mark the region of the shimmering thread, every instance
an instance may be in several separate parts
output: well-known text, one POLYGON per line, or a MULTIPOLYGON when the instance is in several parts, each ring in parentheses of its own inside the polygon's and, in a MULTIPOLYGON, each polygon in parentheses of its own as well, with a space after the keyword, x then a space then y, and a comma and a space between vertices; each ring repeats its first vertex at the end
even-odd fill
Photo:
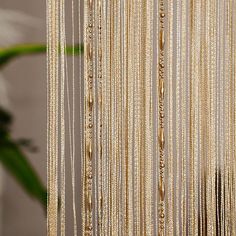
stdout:
POLYGON ((167 66, 167 73, 168 73, 167 77, 168 81, 167 80, 168 86, 168 103, 167 105, 168 109, 167 118, 168 126, 167 131, 168 129, 167 138, 168 136, 167 147, 168 152, 167 167, 167 177, 168 175, 167 182, 167 225, 166 229, 167 228, 166 232, 168 232, 168 235, 173 235, 174 233, 173 229, 174 225, 173 219, 174 220, 173 214, 174 204, 173 200, 174 200, 173 192, 174 187, 173 178, 173 160, 174 156, 173 149, 173 98, 173 87, 172 89, 173 84, 172 80, 173 80, 173 29, 173 12, 174 10, 173 5, 173 1, 168 1, 168 40, 167 45, 168 43, 167 66))

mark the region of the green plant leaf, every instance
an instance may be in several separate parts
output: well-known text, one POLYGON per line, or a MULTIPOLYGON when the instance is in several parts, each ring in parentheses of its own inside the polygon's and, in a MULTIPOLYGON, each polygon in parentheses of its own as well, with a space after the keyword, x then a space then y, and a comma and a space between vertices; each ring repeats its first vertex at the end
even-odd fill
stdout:
POLYGON ((26 158, 23 153, 18 147, 17 145, 9 140, 8 141, 2 142, 0 144, 0 160, 5 168, 10 172, 21 185, 27 193, 38 200, 44 206, 45 210, 47 206, 47 191, 46 189, 40 180, 34 169, 26 158))
POLYGON ((19 144, 13 140, 10 135, 10 128, 12 124, 12 115, 4 109, 0 107, 0 162, 3 164, 4 168, 8 170, 10 174, 14 176, 18 183, 22 186, 25 191, 33 197, 37 199, 44 207, 46 210, 47 202, 47 192, 46 188, 42 183, 39 177, 34 169, 20 148, 19 144))
MULTIPOLYGON (((6 64, 8 62, 14 58, 19 56, 37 54, 42 53, 46 53, 47 49, 47 46, 44 44, 24 44, 20 45, 15 45, 8 47, 4 48, 0 48, 0 68, 6 64)), ((72 46, 67 46, 66 48, 66 52, 68 55, 72 55, 74 53, 75 55, 79 55, 83 53, 83 44, 78 44, 74 46, 74 50, 72 46)))

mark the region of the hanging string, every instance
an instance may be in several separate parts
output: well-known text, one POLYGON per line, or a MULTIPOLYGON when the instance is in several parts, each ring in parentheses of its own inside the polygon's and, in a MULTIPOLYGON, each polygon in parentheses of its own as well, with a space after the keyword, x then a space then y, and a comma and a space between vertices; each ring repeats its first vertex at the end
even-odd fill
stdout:
POLYGON ((174 95, 173 86, 173 32, 174 8, 173 1, 168 1, 168 34, 167 39, 168 37, 167 46, 168 50, 167 57, 167 87, 168 85, 167 92, 168 96, 167 105, 167 115, 168 119, 167 120, 168 124, 167 131, 167 138, 168 136, 167 145, 168 154, 167 165, 167 177, 168 175, 167 182, 167 214, 166 212, 167 218, 167 231, 170 235, 174 235, 174 210, 173 212, 174 206, 174 175, 173 177, 174 169, 173 162, 174 158, 173 147, 173 129, 174 131, 173 122, 173 93, 174 95))
POLYGON ((181 218, 180 227, 180 231, 184 235, 186 235, 186 213, 187 209, 186 208, 187 204, 186 197, 186 163, 187 146, 186 144, 187 138, 186 129, 185 129, 187 121, 187 115, 186 111, 187 105, 186 99, 187 93, 187 65, 186 67, 187 60, 186 62, 187 54, 187 26, 186 28, 187 20, 187 1, 183 0, 181 4, 181 25, 182 27, 180 28, 181 32, 181 66, 180 71, 181 75, 181 79, 180 83, 182 88, 180 92, 181 92, 181 137, 180 141, 181 149, 181 173, 180 202, 180 212, 181 218))
POLYGON ((85 72, 84 97, 84 114, 85 118, 84 131, 84 137, 85 142, 84 153, 84 166, 85 176, 83 185, 83 189, 85 205, 83 212, 85 227, 83 230, 84 234, 93 234, 93 207, 93 182, 94 184, 93 159, 95 158, 94 135, 94 113, 96 101, 95 100, 94 72, 94 23, 94 8, 95 6, 93 0, 88 0, 84 2, 84 6, 85 34, 85 72))
POLYGON ((165 111, 164 107, 165 101, 164 99, 165 95, 165 85, 166 81, 165 76, 165 40, 165 26, 164 22, 165 16, 165 8, 164 1, 160 1, 159 6, 159 61, 159 65, 158 69, 159 73, 158 78, 158 94, 159 116, 158 114, 159 122, 158 138, 159 148, 159 177, 158 181, 159 195, 159 203, 158 216, 159 220, 158 225, 158 234, 163 235, 166 229, 165 224, 165 213, 166 215, 165 206, 165 156, 166 158, 165 151, 165 125, 164 121, 165 111))
MULTIPOLYGON (((220 40, 219 41, 219 64, 221 65, 219 68, 219 101, 219 155, 219 174, 218 178, 219 184, 219 215, 220 213, 219 219, 220 223, 219 224, 219 231, 223 236, 224 232, 224 225, 225 219, 224 214, 225 216, 224 202, 225 196, 224 198, 225 193, 224 188, 224 159, 225 161, 224 152, 224 115, 223 117, 224 111, 224 78, 225 58, 224 54, 225 36, 225 14, 220 14, 219 21, 220 21, 219 30, 220 30, 219 35, 220 40)), ((220 12, 225 12, 225 1, 221 1, 219 6, 220 12)))
MULTIPOLYGON (((180 140, 181 135, 180 131, 181 121, 180 102, 181 80, 180 68, 181 58, 181 33, 180 29, 181 25, 181 19, 180 4, 181 0, 176 2, 177 7, 176 12, 176 22, 177 26, 176 39, 176 77, 175 88, 176 86, 175 93, 175 103, 176 111, 175 124, 176 130, 175 134, 176 146, 176 153, 175 158, 176 156, 175 167, 176 165, 175 172, 175 207, 175 231, 174 231, 176 235, 180 235, 180 222, 176 219, 179 217, 180 213, 179 207, 180 205, 180 174, 180 140)), ((180 220, 181 222, 181 217, 180 220)))
MULTIPOLYGON (((78 74, 78 78, 79 82, 78 84, 79 102, 79 133, 80 147, 79 158, 79 162, 81 169, 81 173, 79 181, 80 183, 80 189, 83 189, 84 178, 85 178, 84 162, 83 158, 85 154, 84 151, 84 138, 83 140, 84 134, 84 128, 83 130, 84 125, 84 121, 83 117, 84 111, 84 95, 83 91, 84 83, 83 78, 84 72, 83 59, 81 55, 78 59, 78 70, 79 70, 78 74)), ((83 4, 81 0, 78 0, 78 41, 82 46, 83 36, 83 29, 84 31, 83 24, 83 20, 82 15, 83 17, 82 11, 81 13, 83 4)), ((80 191, 80 204, 82 211, 78 218, 79 226, 80 224, 83 230, 85 228, 84 215, 83 209, 85 208, 84 196, 83 191, 80 191)))
POLYGON ((140 173, 140 131, 141 127, 140 122, 141 117, 140 108, 141 100, 140 102, 141 93, 140 82, 141 84, 140 69, 136 70, 135 68, 140 68, 140 62, 141 60, 140 55, 140 51, 141 27, 140 29, 141 21, 141 1, 138 1, 134 7, 135 17, 136 21, 135 22, 139 27, 135 28, 134 37, 134 51, 139 52, 134 55, 134 62, 133 66, 134 74, 136 79, 133 80, 134 86, 133 100, 134 108, 134 141, 133 139, 134 151, 133 155, 134 161, 134 235, 140 235, 141 218, 140 213, 141 213, 140 204, 140 180, 141 182, 140 173))
POLYGON ((48 76, 47 83, 48 99, 47 114, 48 124, 47 131, 48 143, 47 158, 48 176, 47 181, 48 189, 47 220, 47 229, 48 235, 52 236, 57 235, 57 228, 58 206, 58 118, 58 102, 59 86, 58 88, 59 80, 58 68, 59 64, 59 21, 58 23, 59 15, 59 10, 58 12, 59 2, 52 0, 47 0, 47 23, 48 43, 47 41, 48 49, 48 56, 47 54, 48 62, 48 76))
MULTIPOLYGON (((200 225, 199 229, 202 236, 206 234, 206 229, 205 225, 206 221, 206 203, 205 199, 206 193, 206 174, 207 152, 207 143, 206 139, 207 137, 206 132, 207 124, 206 126, 207 116, 208 107, 207 104, 207 81, 205 78, 207 77, 206 72, 206 65, 205 61, 206 59, 205 55, 206 49, 206 41, 205 37, 206 27, 205 23, 206 21, 206 10, 204 7, 202 11, 201 22, 201 38, 200 57, 200 99, 199 103, 200 117, 199 123, 200 129, 200 139, 199 143, 200 153, 200 167, 199 172, 200 182, 199 180, 200 188, 200 198, 199 200, 200 208, 199 212, 200 216, 199 222, 200 220, 200 225)), ((202 1, 201 4, 204 4, 204 1, 202 1)))
POLYGON ((66 62, 65 63, 66 58, 65 51, 66 43, 65 22, 65 4, 64 0, 61 0, 60 3, 60 44, 61 60, 60 64, 61 70, 61 78, 60 83, 61 89, 60 94, 61 118, 60 122, 61 122, 60 128, 61 136, 61 166, 60 173, 61 171, 60 180, 61 183, 60 188, 61 199, 60 216, 60 232, 62 236, 65 236, 66 228, 65 230, 66 222, 65 216, 66 214, 66 201, 65 203, 66 195, 66 191, 65 187, 66 183, 65 184, 66 179, 65 174, 65 125, 65 90, 66 62))
POLYGON ((74 8, 74 0, 71 1, 72 6, 71 10, 72 22, 72 119, 71 130, 72 128, 71 135, 72 148, 71 157, 71 172, 72 190, 72 198, 73 215, 74 235, 77 235, 77 222, 76 203, 75 183, 75 21, 74 17, 75 13, 74 8))

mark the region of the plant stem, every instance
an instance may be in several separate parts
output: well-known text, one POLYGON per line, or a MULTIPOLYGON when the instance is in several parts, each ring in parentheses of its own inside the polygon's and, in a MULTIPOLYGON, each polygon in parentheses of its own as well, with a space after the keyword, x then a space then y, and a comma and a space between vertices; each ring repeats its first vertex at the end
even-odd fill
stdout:
MULTIPOLYGON (((0 68, 3 66, 12 59, 18 56, 31 55, 33 54, 46 53, 47 49, 47 46, 44 44, 23 44, 19 45, 16 45, 4 48, 0 48, 0 68)), ((75 46, 74 51, 75 55, 79 55, 83 53, 83 45, 81 44, 75 46)), ((73 51, 73 47, 72 46, 68 46, 66 49, 66 53, 69 55, 72 55, 73 51)))

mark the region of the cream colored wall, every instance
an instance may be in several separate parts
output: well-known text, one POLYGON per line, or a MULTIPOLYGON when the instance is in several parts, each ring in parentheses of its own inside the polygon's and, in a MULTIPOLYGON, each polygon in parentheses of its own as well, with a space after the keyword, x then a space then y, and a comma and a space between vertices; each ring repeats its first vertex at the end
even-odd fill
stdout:
MULTIPOLYGON (((36 154, 27 154, 43 180, 46 181, 46 105, 46 67, 45 56, 31 56, 19 59, 13 62, 4 69, 4 73, 9 85, 9 93, 11 106, 15 119, 13 132, 15 137, 23 137, 32 138, 40 149, 40 152, 36 154)), ((2 227, 1 231, 3 236, 39 236, 46 235, 46 217, 40 205, 26 195, 12 177, 5 173, 4 178, 4 185, 2 201, 2 227)), ((45 0, 0 0, 0 8, 14 9, 39 18, 41 21, 39 28, 33 28, 25 30, 24 42, 45 42, 45 0)))

